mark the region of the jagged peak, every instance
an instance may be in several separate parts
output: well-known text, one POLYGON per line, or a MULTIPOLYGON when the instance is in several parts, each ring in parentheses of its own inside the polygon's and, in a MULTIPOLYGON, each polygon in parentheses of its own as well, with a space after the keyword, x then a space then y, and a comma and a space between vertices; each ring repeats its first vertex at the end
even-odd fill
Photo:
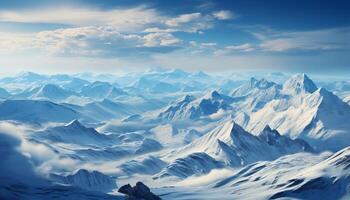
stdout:
POLYGON ((225 126, 229 126, 230 128, 230 134, 231 136, 236 134, 247 133, 243 128, 244 127, 242 127, 236 123, 233 119, 229 119, 231 120, 227 120, 229 121, 225 123, 225 126))
POLYGON ((209 77, 209 75, 202 71, 200 71, 195 73, 192 75, 199 77, 205 77, 205 78, 209 77))
POLYGON ((273 129, 268 125, 267 124, 261 132, 260 132, 259 136, 269 136, 276 137, 281 136, 279 132, 277 130, 273 129))
POLYGON ((57 90, 58 88, 58 90, 63 89, 59 86, 54 84, 49 83, 51 84, 46 84, 41 87, 41 90, 49 90, 53 89, 57 90))
POLYGON ((263 131, 272 131, 271 127, 267 124, 264 128, 263 131))
POLYGON ((196 98, 194 96, 190 95, 188 95, 188 94, 183 96, 174 102, 177 104, 188 103, 194 100, 196 98))
POLYGON ((349 112, 347 111, 343 110, 344 107, 338 107, 335 105, 343 105, 348 108, 350 111, 349 106, 345 106, 346 105, 348 105, 341 99, 338 96, 324 88, 320 88, 313 94, 315 94, 319 97, 317 98, 322 98, 322 105, 323 103, 326 107, 330 108, 332 107, 338 109, 342 109, 342 111, 340 112, 349 112))
POLYGON ((194 98, 195 97, 190 95, 187 95, 183 96, 184 97, 180 100, 183 101, 192 101, 194 98))
POLYGON ((253 77, 251 77, 249 83, 251 88, 267 89, 268 88, 274 85, 276 85, 276 83, 266 80, 265 78, 257 79, 253 77))
POLYGON ((80 120, 75 119, 73 120, 64 126, 69 127, 84 127, 84 128, 86 127, 82 125, 79 121, 80 120))
POLYGON ((92 83, 91 82, 91 86, 104 85, 111 86, 111 84, 107 82, 100 81, 96 81, 92 83))
POLYGON ((214 98, 219 98, 222 96, 215 90, 214 89, 211 93, 211 96, 214 98))
POLYGON ((164 73, 167 75, 176 76, 184 76, 189 74, 185 71, 180 69, 172 69, 164 73))
POLYGON ((316 85, 306 74, 302 73, 303 74, 297 74, 288 79, 283 86, 283 89, 288 92, 289 90, 289 92, 293 91, 299 93, 303 91, 310 93, 312 93, 316 91, 317 90, 317 86, 316 85))
POLYGON ((250 79, 250 83, 254 84, 258 81, 255 77, 251 77, 250 79))
POLYGON ((319 90, 318 88, 316 92, 322 95, 323 96, 329 96, 329 95, 333 96, 334 94, 326 89, 322 87, 319 88, 319 90))
POLYGON ((221 98, 221 95, 215 90, 213 90, 204 95, 204 99, 209 99, 213 98, 216 99, 221 98))

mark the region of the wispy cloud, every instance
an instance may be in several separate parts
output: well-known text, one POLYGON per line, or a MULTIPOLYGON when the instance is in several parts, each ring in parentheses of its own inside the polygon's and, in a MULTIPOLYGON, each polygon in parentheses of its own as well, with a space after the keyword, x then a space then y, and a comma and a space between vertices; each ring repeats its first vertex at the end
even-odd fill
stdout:
POLYGON ((137 55, 157 52, 162 53, 177 49, 188 43, 183 43, 183 39, 174 36, 174 32, 203 33, 203 31, 214 27, 216 21, 233 18, 233 13, 229 11, 221 11, 206 13, 195 12, 169 16, 162 14, 156 9, 145 6, 138 6, 131 8, 121 8, 105 10, 101 10, 83 7, 34 8, 25 10, 0 10, 0 22, 43 23, 49 23, 70 25, 74 27, 34 32, 28 35, 14 34, 1 34, 0 48, 10 51, 23 51, 28 49, 52 55, 67 56, 114 56, 137 55))
POLYGON ((88 8, 77 7, 41 8, 26 10, 0 10, 0 21, 5 22, 37 23, 46 23, 65 24, 77 26, 111 26, 118 27, 118 31, 134 31, 144 29, 147 25, 164 20, 165 16, 162 16, 157 10, 143 6, 139 6, 132 8, 122 9, 100 10, 88 8))
POLYGON ((350 28, 335 28, 333 29, 328 29, 308 31, 275 31, 267 33, 265 32, 255 32, 254 35, 261 41, 260 46, 261 50, 271 52, 299 51, 320 51, 343 50, 350 50, 350 28))
POLYGON ((251 52, 255 50, 255 49, 252 44, 246 43, 245 44, 237 45, 232 45, 226 46, 222 48, 215 51, 214 54, 217 55, 227 55, 237 53, 247 52, 251 52))
POLYGON ((201 13, 198 12, 196 13, 183 14, 169 19, 165 21, 165 25, 173 29, 178 31, 189 32, 200 32, 203 30, 212 28, 214 25, 214 21, 213 17, 209 15, 205 15, 201 13))
POLYGON ((144 41, 144 46, 148 47, 167 46, 172 46, 177 45, 182 41, 171 34, 169 33, 165 33, 159 32, 157 33, 152 33, 148 34, 143 37, 144 41))
POLYGON ((64 56, 93 56, 97 57, 114 56, 121 56, 135 55, 168 52, 177 48, 168 48, 171 47, 178 47, 181 41, 170 33, 151 33, 144 35, 128 33, 121 33, 116 28, 103 26, 102 27, 92 26, 86 27, 60 29, 49 31, 42 31, 35 34, 14 36, 7 34, 0 35, 0 49, 6 49, 8 52, 10 47, 14 51, 21 52, 27 50, 35 50, 45 52, 46 54, 64 56))
POLYGON ((220 10, 222 11, 217 11, 213 13, 213 16, 216 18, 220 20, 227 20, 232 19, 236 17, 232 11, 226 10, 220 10))

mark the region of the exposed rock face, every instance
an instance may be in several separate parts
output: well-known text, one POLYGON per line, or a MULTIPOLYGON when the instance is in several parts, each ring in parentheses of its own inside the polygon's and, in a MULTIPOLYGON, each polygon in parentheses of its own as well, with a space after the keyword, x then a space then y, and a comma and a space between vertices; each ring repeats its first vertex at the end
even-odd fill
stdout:
POLYGON ((141 182, 137 182, 135 186, 133 187, 129 184, 123 186, 119 188, 118 192, 122 193, 127 195, 125 199, 126 200, 161 200, 161 198, 152 193, 148 187, 144 184, 141 182))

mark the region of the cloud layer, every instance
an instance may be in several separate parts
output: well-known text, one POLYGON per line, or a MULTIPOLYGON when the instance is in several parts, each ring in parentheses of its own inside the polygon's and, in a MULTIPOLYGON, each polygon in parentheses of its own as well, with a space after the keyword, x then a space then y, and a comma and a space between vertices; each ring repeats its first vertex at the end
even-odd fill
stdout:
MULTIPOLYGON (((234 11, 227 5, 221 6, 217 3, 198 3, 192 4, 176 7, 170 11, 152 4, 131 4, 127 6, 115 6, 106 7, 92 6, 88 4, 41 7, 36 6, 6 9, 0 7, 0 68, 4 71, 10 71, 9 66, 25 70, 38 68, 52 72, 50 68, 69 69, 73 66, 87 70, 98 70, 102 67, 110 70, 122 66, 137 68, 142 65, 146 68, 152 66, 163 65, 167 67, 179 66, 177 60, 183 60, 183 68, 196 69, 192 66, 200 66, 204 69, 223 69, 240 68, 240 64, 247 66, 259 66, 258 62, 267 64, 266 68, 275 63, 271 60, 278 60, 277 64, 282 65, 280 60, 288 60, 285 65, 293 62, 297 65, 310 60, 310 55, 320 55, 324 53, 332 57, 327 60, 335 66, 344 67, 348 59, 342 60, 344 52, 350 52, 350 26, 327 28, 298 29, 298 27, 290 29, 281 29, 265 24, 255 24, 251 17, 239 10, 234 11), (222 60, 231 61, 235 59, 234 66, 222 62, 222 60), (243 63, 235 61, 237 57, 248 61, 243 63), (7 27, 21 27, 18 30, 7 27), (289 55, 289 60, 284 58, 289 55), (191 64, 185 64, 185 60, 191 64)), ((313 65, 320 64, 315 61, 313 65)), ((269 13, 266 14, 268 20, 269 13)))

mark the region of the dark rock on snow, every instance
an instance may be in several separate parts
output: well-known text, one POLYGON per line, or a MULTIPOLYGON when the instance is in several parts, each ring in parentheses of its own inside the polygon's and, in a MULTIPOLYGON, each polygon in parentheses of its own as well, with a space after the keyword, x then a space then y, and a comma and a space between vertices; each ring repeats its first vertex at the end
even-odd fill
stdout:
POLYGON ((161 200, 161 198, 152 193, 148 187, 144 184, 141 182, 137 182, 135 186, 133 187, 129 184, 123 186, 119 188, 118 192, 123 193, 121 194, 125 194, 128 196, 124 199, 127 200, 161 200))

